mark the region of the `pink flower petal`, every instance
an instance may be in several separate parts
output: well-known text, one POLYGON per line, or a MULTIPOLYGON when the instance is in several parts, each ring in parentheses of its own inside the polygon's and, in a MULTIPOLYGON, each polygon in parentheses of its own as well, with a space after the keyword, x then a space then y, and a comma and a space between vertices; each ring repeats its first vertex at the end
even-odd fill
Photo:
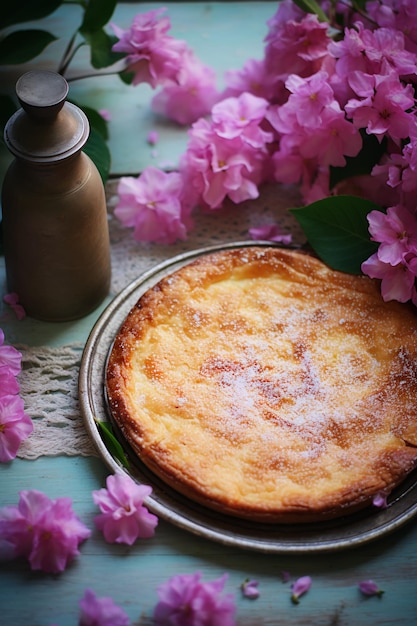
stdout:
POLYGON ((293 603, 297 604, 299 602, 299 598, 309 590, 312 584, 312 580, 310 576, 304 576, 298 579, 291 585, 292 593, 291 598, 293 603))
POLYGON ((79 544, 90 536, 91 532, 78 518, 73 512, 70 498, 60 498, 51 501, 44 493, 35 490, 21 491, 18 507, 5 507, 0 510, 0 532, 4 541, 8 543, 13 552, 13 556, 23 556, 27 558, 32 569, 53 573, 58 573, 63 571, 74 557, 79 554, 78 548, 79 544))
POLYGON ((0 366, 0 396, 9 395, 15 395, 19 393, 19 384, 17 378, 10 370, 7 366, 0 366))
POLYGON ((0 462, 7 462, 14 459, 21 444, 33 431, 33 424, 31 419, 24 411, 24 404, 22 399, 17 395, 8 395, 0 396, 0 462))
POLYGON ((364 580, 359 583, 358 586, 361 593, 367 596, 376 596, 381 597, 384 592, 379 587, 373 580, 364 580))
POLYGON ((78 626, 128 626, 130 622, 128 615, 114 602, 112 598, 104 596, 98 598, 95 593, 90 589, 86 589, 83 598, 79 601, 80 609, 80 616, 78 626))
POLYGON ((200 581, 201 575, 199 571, 194 574, 176 575, 166 582, 159 586, 158 591, 159 600, 155 608, 154 617, 156 626, 167 626, 172 623, 181 626, 199 626, 203 624, 225 626, 237 626, 234 617, 236 608, 231 594, 221 595, 227 578, 226 574, 215 580, 205 583, 200 581))
POLYGON ((242 594, 247 598, 252 599, 256 599, 259 597, 260 593, 258 588, 259 582, 256 580, 252 580, 248 579, 243 582, 241 586, 242 594))
POLYGON ((95 503, 99 506, 101 514, 96 516, 94 520, 96 527, 103 532, 104 537, 107 542, 131 545, 139 538, 149 538, 153 536, 159 519, 149 512, 143 503, 145 499, 152 491, 151 487, 138 484, 126 474, 120 473, 107 477, 106 483, 107 487, 93 492, 92 496, 95 503))
POLYGON ((187 50, 182 57, 181 65, 176 84, 168 84, 154 97, 151 104, 152 110, 173 120, 181 125, 190 125, 200 118, 209 114, 213 106, 220 97, 216 87, 216 76, 213 69, 201 63, 191 50, 187 50))
POLYGON ((377 493, 373 498, 372 502, 373 506, 377 507, 382 509, 387 508, 387 494, 381 493, 377 493))
POLYGON ((153 146, 157 144, 159 140, 159 135, 157 131, 153 130, 149 132, 147 136, 147 142, 151 145, 153 146))
POLYGON ((275 224, 269 224, 257 227, 253 227, 249 229, 249 233, 252 239, 259 240, 267 240, 288 245, 292 240, 292 235, 282 233, 279 227, 275 224))
POLYGON ((173 243, 179 239, 185 239, 191 223, 187 209, 182 205, 183 179, 179 172, 164 172, 149 165, 138 178, 128 177, 122 177, 119 182, 118 191, 118 203, 115 209, 115 215, 123 225, 134 228, 134 237, 139 241, 148 241, 163 244, 173 243))
POLYGON ((49 507, 45 511, 40 523, 34 529, 33 542, 29 560, 32 569, 53 573, 58 573, 64 571, 68 565, 79 553, 78 546, 91 535, 91 531, 83 524, 73 512, 71 500, 67 498, 60 498, 50 501, 49 507))
POLYGON ((3 297, 4 302, 10 306, 14 312, 18 320, 22 320, 26 317, 26 313, 24 307, 19 303, 19 299, 18 294, 14 293, 5 294, 3 297))
POLYGON ((21 363, 22 355, 17 349, 12 346, 4 345, 4 333, 0 328, 0 367, 4 367, 8 368, 11 373, 16 376, 20 373, 21 369, 21 363))
POLYGON ((188 49, 186 42, 170 37, 167 33, 171 26, 169 18, 161 15, 166 11, 165 7, 143 13, 136 14, 130 27, 124 30, 113 24, 111 25, 116 36, 119 40, 113 45, 112 51, 126 53, 126 71, 135 73, 131 84, 135 85, 145 82, 155 89, 158 85, 177 83, 182 64, 182 60, 188 49))

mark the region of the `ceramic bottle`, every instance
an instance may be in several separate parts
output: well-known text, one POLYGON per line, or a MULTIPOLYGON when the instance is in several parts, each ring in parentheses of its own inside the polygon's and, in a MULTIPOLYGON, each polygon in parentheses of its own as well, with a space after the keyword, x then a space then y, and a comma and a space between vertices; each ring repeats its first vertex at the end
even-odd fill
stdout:
POLYGON ((20 77, 16 84, 16 94, 22 107, 11 117, 6 125, 4 134, 5 144, 15 157, 6 173, 2 188, 2 218, 4 250, 8 291, 16 293, 27 314, 36 319, 48 321, 67 321, 82 317, 96 308, 108 294, 110 283, 110 247, 104 186, 97 168, 83 150, 90 131, 87 118, 81 109, 67 101, 68 83, 61 75, 47 71, 30 71, 20 77))

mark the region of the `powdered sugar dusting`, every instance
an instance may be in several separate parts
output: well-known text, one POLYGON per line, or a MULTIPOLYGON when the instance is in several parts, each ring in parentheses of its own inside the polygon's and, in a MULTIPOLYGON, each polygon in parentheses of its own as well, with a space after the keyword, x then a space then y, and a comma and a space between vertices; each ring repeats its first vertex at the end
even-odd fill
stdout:
POLYGON ((417 323, 397 308, 386 305, 352 277, 329 283, 326 267, 312 271, 307 257, 300 256, 294 266, 286 266, 282 259, 271 261, 266 250, 258 250, 255 269, 249 266, 255 259, 248 251, 242 252, 238 272, 229 277, 223 264, 212 281, 192 280, 193 288, 182 298, 179 289, 169 297, 177 303, 167 311, 167 322, 153 327, 151 366, 147 370, 152 382, 148 402, 158 418, 158 445, 171 431, 176 450, 192 451, 206 486, 211 480, 211 464, 221 468, 212 474, 217 491, 220 481, 244 485, 245 497, 256 498, 261 488, 264 497, 276 501, 285 484, 307 499, 310 488, 329 490, 355 484, 366 476, 380 488, 390 480, 386 464, 379 460, 386 450, 396 450, 416 436, 408 425, 417 418, 415 399, 417 389, 417 323), (380 473, 379 482, 374 478, 376 467, 380 473), (413 332, 403 330, 414 324, 413 332))

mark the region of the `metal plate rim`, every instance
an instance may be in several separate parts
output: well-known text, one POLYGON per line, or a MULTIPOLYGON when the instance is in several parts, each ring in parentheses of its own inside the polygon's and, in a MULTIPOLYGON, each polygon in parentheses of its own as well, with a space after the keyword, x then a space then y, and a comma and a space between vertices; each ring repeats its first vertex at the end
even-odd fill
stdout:
MULTIPOLYGON (((413 500, 402 509, 395 500, 390 511, 380 510, 367 517, 368 523, 356 532, 349 521, 345 526, 340 524, 341 533, 331 529, 318 538, 301 537, 298 541, 286 539, 277 533, 277 537, 268 539, 260 531, 258 536, 237 531, 241 521, 226 517, 189 502, 190 510, 187 511, 187 505, 180 510, 170 503, 170 498, 155 498, 153 493, 146 500, 147 508, 159 517, 186 531, 224 545, 260 552, 275 554, 297 554, 333 552, 362 545, 393 532, 417 516, 417 480, 401 498, 413 500), (209 525, 204 516, 205 512, 218 521, 209 525), (203 509, 202 517, 189 514, 203 509)), ((275 243, 262 241, 240 241, 205 247, 180 254, 158 264, 127 285, 108 305, 92 328, 83 351, 79 374, 78 387, 80 407, 85 427, 99 455, 112 472, 127 471, 109 451, 102 439, 95 421, 98 411, 105 422, 110 420, 104 396, 104 374, 107 357, 117 330, 129 311, 141 294, 167 274, 200 256, 222 250, 252 246, 273 247, 275 243)), ((143 482, 134 470, 132 477, 139 482, 143 482)), ((276 525, 267 525, 271 529, 276 525)))

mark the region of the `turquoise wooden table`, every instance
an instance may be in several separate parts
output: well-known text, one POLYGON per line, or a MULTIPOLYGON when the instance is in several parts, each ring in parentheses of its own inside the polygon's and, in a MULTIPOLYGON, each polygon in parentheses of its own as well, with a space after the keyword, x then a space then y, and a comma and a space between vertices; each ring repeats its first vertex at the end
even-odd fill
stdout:
MULTIPOLYGON (((297 190, 264 189, 257 203, 244 203, 238 214, 230 210, 197 219, 196 229, 187 241, 169 247, 139 244, 113 217, 118 175, 140 171, 156 159, 145 139, 148 130, 157 128, 161 134, 157 160, 176 163, 185 145, 185 131, 154 119, 148 108, 151 95, 144 86, 131 90, 114 78, 105 77, 74 86, 95 106, 112 111, 111 140, 114 179, 107 186, 113 269, 112 289, 106 301, 93 313, 75 322, 49 324, 26 318, 19 322, 4 302, 0 309, 0 327, 4 330, 6 343, 16 345, 22 353, 21 393, 36 430, 22 446, 17 459, 0 467, 0 506, 17 503, 20 490, 37 489, 54 498, 65 496, 72 498, 74 511, 93 533, 81 547, 81 553, 62 574, 52 575, 32 571, 23 559, 0 564, 0 623, 9 626, 70 626, 78 623, 79 601, 89 587, 99 596, 109 596, 127 612, 133 625, 149 625, 157 597, 157 587, 174 575, 201 572, 204 582, 228 573, 225 589, 235 597, 238 626, 278 626, 282 624, 325 626, 393 626, 417 624, 417 524, 412 520, 378 539, 338 551, 286 553, 273 553, 249 550, 205 538, 160 518, 154 538, 138 541, 133 547, 109 545, 94 527, 93 518, 98 512, 90 493, 104 486, 109 469, 94 447, 84 426, 77 395, 77 380, 83 348, 97 320, 113 300, 138 275, 165 259, 200 247, 245 239, 255 214, 272 215, 299 239, 296 225, 285 217, 285 209, 298 201, 297 190), (312 586, 296 606, 291 601, 290 582, 306 574, 312 577, 312 586), (385 593, 380 597, 365 597, 358 589, 358 582, 372 578, 385 593), (259 580, 260 597, 253 601, 243 596, 239 587, 247 578, 259 580), (290 581, 284 581, 282 572, 290 572, 290 581)), ((174 35, 186 39, 199 56, 218 71, 239 66, 248 58, 261 55, 266 20, 275 12, 275 3, 269 2, 227 3, 167 3, 174 35)), ((135 12, 156 8, 158 4, 128 4, 119 6, 113 21, 126 28, 135 12)), ((70 29, 76 7, 67 6, 51 20, 57 30, 70 29)), ((3 260, 0 263, 0 284, 2 295, 7 291, 3 260)), ((52 70, 54 54, 50 51, 39 63, 52 70)))

